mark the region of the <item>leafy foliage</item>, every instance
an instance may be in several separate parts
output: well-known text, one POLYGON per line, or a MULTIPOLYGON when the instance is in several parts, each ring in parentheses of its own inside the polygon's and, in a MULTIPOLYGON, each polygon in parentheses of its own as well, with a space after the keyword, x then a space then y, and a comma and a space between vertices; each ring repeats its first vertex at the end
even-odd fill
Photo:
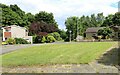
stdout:
POLYGON ((104 19, 106 19, 103 15, 103 13, 98 13, 97 15, 93 14, 90 16, 84 16, 84 15, 80 17, 77 17, 75 16, 67 18, 67 20, 65 22, 66 27, 67 31, 66 33, 68 37, 67 36, 67 41, 70 37, 70 30, 71 32, 71 36, 72 40, 76 39, 77 35, 85 36, 84 35, 84 34, 87 28, 92 27, 98 27, 105 26, 107 22, 107 20, 104 19), (106 22, 104 22, 105 20, 106 22))
POLYGON ((58 32, 54 32, 49 34, 49 35, 53 36, 55 39, 59 41, 63 39, 61 38, 59 33, 58 32))
POLYGON ((61 38, 64 40, 68 37, 67 36, 66 31, 62 30, 59 30, 58 33, 59 33, 61 38))
POLYGON ((43 36, 41 42, 44 43, 46 42, 46 40, 45 36, 43 36))
POLYGON ((8 38, 6 41, 7 44, 15 44, 16 42, 14 38, 8 38))
POLYGON ((109 28, 105 28, 98 30, 98 35, 104 36, 102 37, 105 39, 106 39, 112 35, 112 30, 109 28))
POLYGON ((0 6, 2 9, 2 23, 4 26, 13 25, 13 24, 18 25, 23 27, 28 26, 29 26, 30 23, 33 22, 34 18, 34 17, 35 16, 30 13, 25 14, 25 12, 20 9, 16 4, 14 5, 7 6, 3 4, 0 4, 0 6))
POLYGON ((48 35, 47 38, 47 42, 50 43, 55 42, 57 40, 52 36, 48 35))
POLYGON ((56 23, 54 18, 53 13, 48 13, 44 11, 42 11, 37 14, 35 14, 35 21, 41 22, 42 21, 48 24, 51 24, 56 26, 54 27, 58 27, 57 23, 56 23))
POLYGON ((105 27, 108 26, 112 26, 113 24, 113 20, 112 22, 113 16, 111 13, 110 16, 109 14, 106 18, 105 16, 105 19, 102 25, 100 26, 104 27, 105 25, 105 27))
POLYGON ((120 26, 120 12, 119 12, 115 13, 115 15, 113 17, 112 22, 113 20, 113 25, 116 26, 120 26))
POLYGON ((54 32, 58 30, 54 25, 45 23, 46 22, 40 21, 42 22, 33 22, 30 26, 29 30, 32 35, 37 34, 35 35, 39 35, 40 31, 41 32, 51 33, 54 32))
POLYGON ((16 44, 29 44, 28 41, 24 40, 26 39, 20 38, 15 38, 16 44))

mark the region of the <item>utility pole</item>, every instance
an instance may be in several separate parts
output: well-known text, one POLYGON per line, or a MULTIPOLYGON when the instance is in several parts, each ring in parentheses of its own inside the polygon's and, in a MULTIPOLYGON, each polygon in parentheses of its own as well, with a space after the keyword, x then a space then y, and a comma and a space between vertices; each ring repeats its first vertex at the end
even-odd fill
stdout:
POLYGON ((71 42, 71 33, 72 31, 71 30, 69 31, 70 35, 69 41, 71 42))

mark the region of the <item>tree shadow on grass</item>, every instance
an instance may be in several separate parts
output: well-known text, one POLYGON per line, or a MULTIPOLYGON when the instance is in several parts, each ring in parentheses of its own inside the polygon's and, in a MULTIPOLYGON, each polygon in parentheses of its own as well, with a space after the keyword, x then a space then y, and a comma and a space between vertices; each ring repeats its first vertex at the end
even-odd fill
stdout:
POLYGON ((119 58, 120 48, 114 48, 110 50, 103 54, 97 61, 98 63, 110 66, 115 66, 119 64, 119 58))

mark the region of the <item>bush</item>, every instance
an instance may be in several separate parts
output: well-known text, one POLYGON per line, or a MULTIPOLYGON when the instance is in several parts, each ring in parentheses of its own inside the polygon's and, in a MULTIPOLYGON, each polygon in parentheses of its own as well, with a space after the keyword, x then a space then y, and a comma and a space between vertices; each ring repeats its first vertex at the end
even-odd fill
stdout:
POLYGON ((8 38, 6 41, 7 44, 15 44, 16 42, 14 38, 8 38))
POLYGON ((63 39, 61 38, 59 33, 58 32, 54 32, 49 34, 49 35, 53 36, 55 39, 59 41, 63 39))
POLYGON ((36 36, 33 36, 33 43, 36 43, 37 42, 36 37, 38 36, 34 35, 36 36))
POLYGON ((52 36, 48 35, 47 38, 47 42, 50 43, 55 42, 57 40, 52 36))
POLYGON ((46 42, 46 38, 43 36, 41 40, 42 43, 45 43, 46 42))
POLYGON ((29 44, 28 41, 24 40, 26 39, 19 38, 15 38, 16 44, 29 44))
POLYGON ((66 40, 67 36, 66 31, 62 30, 57 31, 59 32, 60 36, 63 40, 66 40))
POLYGON ((6 42, 2 42, 2 45, 7 45, 7 43, 6 42))
POLYGON ((102 38, 105 39, 107 39, 111 37, 112 35, 112 30, 109 28, 105 28, 98 30, 98 33, 97 31, 98 35, 103 36, 102 38), (108 38, 106 38, 106 37, 107 37, 108 38))

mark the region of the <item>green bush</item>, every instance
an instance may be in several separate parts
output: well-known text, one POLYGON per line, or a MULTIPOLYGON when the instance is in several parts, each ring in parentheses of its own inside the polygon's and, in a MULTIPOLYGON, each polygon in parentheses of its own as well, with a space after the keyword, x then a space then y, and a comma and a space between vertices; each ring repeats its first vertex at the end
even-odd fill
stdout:
POLYGON ((52 36, 48 35, 47 38, 47 42, 50 43, 55 42, 57 40, 52 36))
POLYGON ((24 39, 20 38, 15 38, 16 44, 29 44, 29 42, 24 39))
POLYGON ((46 38, 43 36, 41 40, 42 43, 45 43, 46 42, 46 38))
POLYGON ((15 44, 16 42, 14 38, 8 38, 6 41, 7 44, 15 44))
POLYGON ((101 38, 105 39, 107 39, 111 37, 112 35, 112 30, 109 28, 105 28, 98 30, 97 34, 100 36, 104 36, 101 38), (106 37, 107 37, 108 38, 106 38, 106 37))
POLYGON ((34 44, 35 43, 37 42, 36 38, 37 36, 36 35, 32 37, 34 38, 32 39, 34 44))
POLYGON ((55 39, 59 41, 63 39, 61 38, 59 33, 58 32, 54 32, 49 34, 49 35, 53 36, 55 39))

